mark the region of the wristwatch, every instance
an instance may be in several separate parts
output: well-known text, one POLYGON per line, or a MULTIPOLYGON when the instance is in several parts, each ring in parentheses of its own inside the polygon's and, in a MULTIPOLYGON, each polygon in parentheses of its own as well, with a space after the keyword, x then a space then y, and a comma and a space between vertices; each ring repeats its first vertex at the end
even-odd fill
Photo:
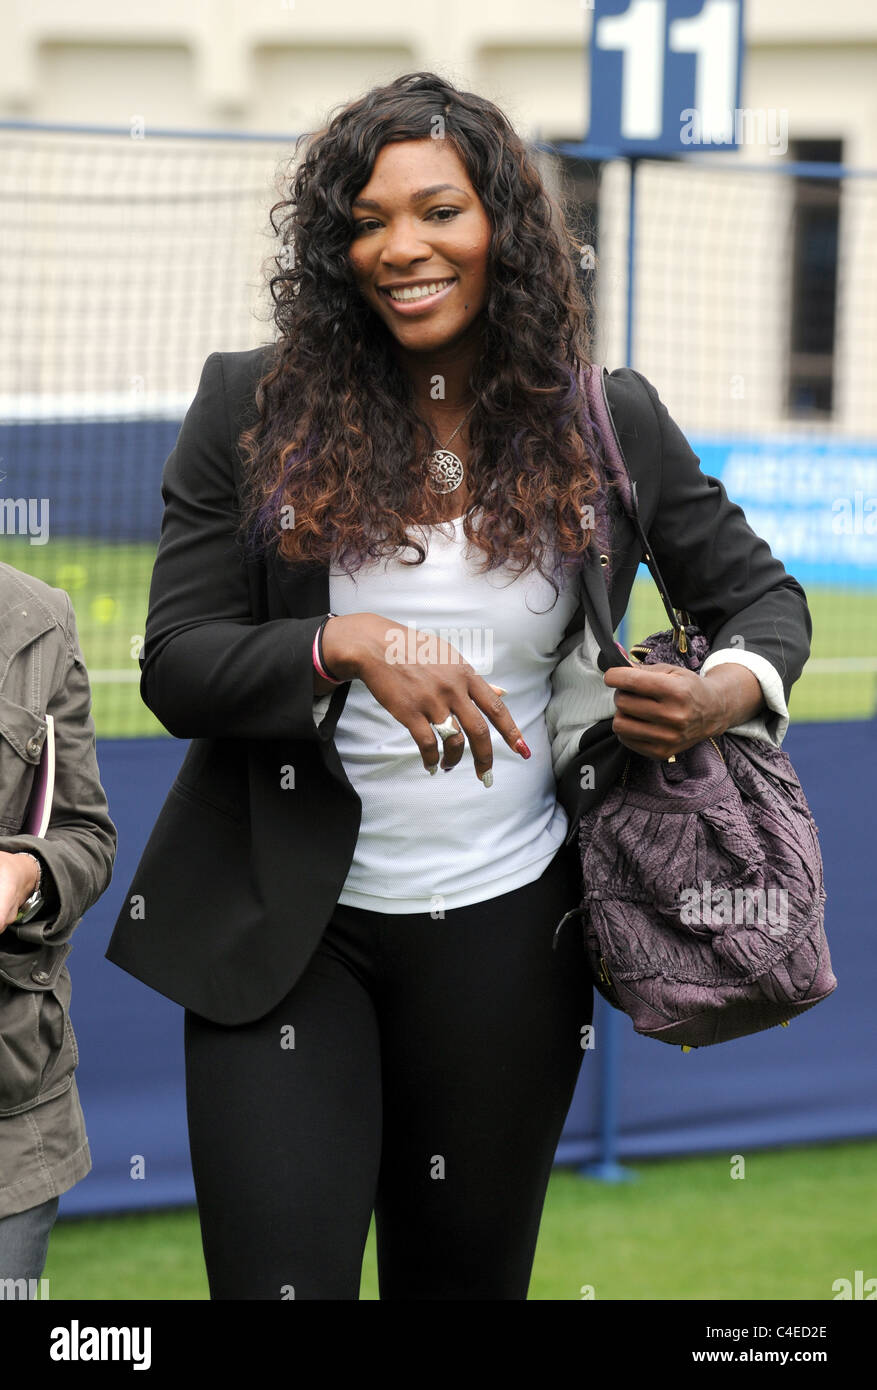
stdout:
POLYGON ((38 866, 39 875, 37 886, 21 906, 13 924, 22 924, 31 920, 43 905, 44 899, 41 889, 42 881, 42 863, 35 855, 25 851, 18 851, 22 853, 28 853, 30 857, 34 859, 38 866))

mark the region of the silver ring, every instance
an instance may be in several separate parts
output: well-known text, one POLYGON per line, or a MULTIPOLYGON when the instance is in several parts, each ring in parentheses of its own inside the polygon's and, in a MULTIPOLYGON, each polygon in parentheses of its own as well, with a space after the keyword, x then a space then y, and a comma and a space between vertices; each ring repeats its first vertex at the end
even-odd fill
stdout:
POLYGON ((442 723, 432 725, 436 732, 444 742, 448 738, 460 732, 457 728, 452 716, 448 715, 442 723))

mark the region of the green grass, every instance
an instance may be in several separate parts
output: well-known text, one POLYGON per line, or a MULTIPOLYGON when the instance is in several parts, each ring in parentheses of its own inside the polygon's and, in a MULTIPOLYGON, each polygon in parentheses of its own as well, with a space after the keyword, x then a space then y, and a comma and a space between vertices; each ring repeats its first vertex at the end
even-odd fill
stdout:
MULTIPOLYGON (((561 1169, 553 1173, 546 1202, 529 1295, 531 1300, 581 1300, 583 1286, 592 1286, 596 1299, 607 1300, 832 1300, 834 1279, 877 1276, 877 1141, 756 1152, 745 1155, 745 1178, 731 1179, 731 1154, 629 1165, 637 1180, 609 1187, 561 1169)), ((52 1299, 199 1300, 208 1296, 195 1209, 113 1218, 59 1221, 53 1233, 46 1270, 52 1299)), ((364 1259, 361 1298, 378 1299, 373 1224, 364 1259)))
MULTIPOLYGON (((155 548, 145 545, 90 544, 74 539, 57 539, 48 546, 30 546, 24 537, 0 539, 0 559, 67 591, 73 603, 82 647, 91 677, 94 719, 99 737, 167 736, 161 725, 140 700, 138 655, 145 624, 155 548), (105 673, 118 673, 107 680, 105 673)), ((794 722, 872 718, 877 710, 877 670, 820 671, 818 662, 838 658, 868 659, 877 668, 877 593, 815 588, 807 592, 814 628, 811 662, 791 693, 790 710, 794 722)), ((634 586, 626 635, 630 644, 669 624, 651 579, 640 580, 634 586)))
POLYGON ((98 737, 133 737, 165 734, 165 730, 140 699, 138 657, 147 614, 149 585, 155 556, 154 546, 134 544, 92 544, 60 538, 45 546, 30 546, 25 538, 15 537, 0 541, 0 560, 68 592, 73 605, 80 641, 89 672, 92 692, 92 711, 98 737), (104 679, 104 672, 116 672, 115 679, 104 679))

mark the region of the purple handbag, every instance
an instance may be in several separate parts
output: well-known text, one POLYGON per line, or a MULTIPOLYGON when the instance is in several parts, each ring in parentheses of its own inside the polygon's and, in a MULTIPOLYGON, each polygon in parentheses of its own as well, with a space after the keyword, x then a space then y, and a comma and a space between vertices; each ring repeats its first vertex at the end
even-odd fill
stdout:
MULTIPOLYGON (((818 831, 789 756, 765 742, 727 733, 661 762, 624 749, 605 719, 582 740, 577 767, 587 766, 589 747, 604 770, 596 783, 607 790, 587 801, 578 826, 584 889, 583 904, 563 916, 554 935, 576 914, 583 918, 585 948, 597 989, 611 1004, 629 1014, 638 1033, 685 1048, 706 1046, 785 1024, 836 989, 824 928, 825 891, 818 831)), ((602 368, 584 374, 589 406, 604 436, 607 471, 639 535, 645 557, 673 626, 631 649, 644 664, 666 662, 698 671, 710 649, 704 634, 674 610, 637 515, 635 493, 609 411, 602 368)), ((584 583, 588 619, 607 665, 631 664, 614 640, 604 573, 589 560, 584 583)))

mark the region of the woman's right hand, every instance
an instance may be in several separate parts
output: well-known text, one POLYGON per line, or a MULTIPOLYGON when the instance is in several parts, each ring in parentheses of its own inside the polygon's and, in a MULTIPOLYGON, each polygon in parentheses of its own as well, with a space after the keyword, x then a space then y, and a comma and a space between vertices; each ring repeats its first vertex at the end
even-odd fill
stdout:
POLYGON ((461 761, 465 747, 464 732, 471 748, 476 774, 481 780, 492 768, 493 755, 488 720, 513 750, 526 759, 531 754, 496 688, 482 678, 455 647, 433 635, 369 612, 328 618, 323 631, 323 653, 329 669, 342 680, 360 678, 380 704, 410 731, 428 771, 437 770, 441 753, 432 725, 453 716, 463 730, 445 740, 441 768, 449 770, 461 761), (424 649, 431 655, 423 660, 424 649))
POLYGON ((3 850, 0 854, 0 933, 14 923, 20 909, 28 897, 34 892, 40 876, 34 856, 22 851, 7 852, 3 850))

